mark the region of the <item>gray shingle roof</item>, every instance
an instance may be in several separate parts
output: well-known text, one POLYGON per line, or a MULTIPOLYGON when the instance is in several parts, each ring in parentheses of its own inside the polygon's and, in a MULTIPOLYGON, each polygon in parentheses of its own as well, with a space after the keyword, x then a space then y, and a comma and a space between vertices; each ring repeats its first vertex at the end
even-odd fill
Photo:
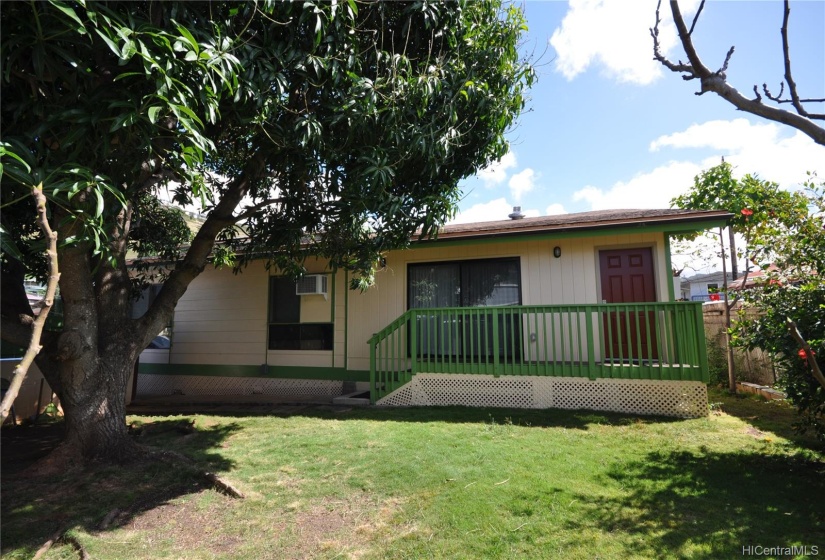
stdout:
POLYGON ((624 209, 622 210, 604 210, 521 219, 446 225, 440 231, 438 239, 492 236, 531 233, 597 229, 602 229, 627 226, 680 223, 725 220, 732 215, 722 210, 705 211, 701 210, 667 209, 624 209))

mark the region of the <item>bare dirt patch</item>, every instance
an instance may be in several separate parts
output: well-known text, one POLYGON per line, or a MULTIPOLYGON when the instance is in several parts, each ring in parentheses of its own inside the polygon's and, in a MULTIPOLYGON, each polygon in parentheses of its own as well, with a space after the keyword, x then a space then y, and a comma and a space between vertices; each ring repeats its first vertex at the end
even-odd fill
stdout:
POLYGON ((158 505, 131 518, 122 528, 128 531, 138 531, 174 543, 174 548, 187 551, 198 550, 207 550, 216 554, 230 554, 243 541, 240 537, 228 535, 222 529, 222 520, 232 515, 232 511, 239 503, 227 497, 218 495, 212 490, 204 489, 183 499, 179 499, 158 505), (208 493, 215 494, 208 500, 201 499, 208 493))
POLYGON ((294 504, 295 515, 282 517, 275 529, 279 532, 288 532, 291 536, 289 545, 281 551, 283 558, 305 558, 331 554, 346 558, 359 558, 366 552, 363 543, 371 541, 370 537, 382 527, 395 514, 400 504, 396 502, 381 502, 367 495, 354 497, 330 498, 304 505, 294 504))

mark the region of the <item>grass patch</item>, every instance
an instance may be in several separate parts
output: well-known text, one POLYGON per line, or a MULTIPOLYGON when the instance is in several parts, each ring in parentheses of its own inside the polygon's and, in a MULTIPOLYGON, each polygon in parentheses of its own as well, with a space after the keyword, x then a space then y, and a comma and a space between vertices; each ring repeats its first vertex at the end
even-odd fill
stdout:
MULTIPOLYGON (((196 423, 192 434, 147 427, 179 423, 182 417, 131 417, 145 425, 145 443, 176 450, 194 458, 201 468, 219 472, 247 495, 245 500, 232 500, 164 465, 146 465, 33 482, 13 473, 26 463, 8 461, 5 442, 2 514, 3 558, 29 558, 58 526, 68 526, 94 559, 173 558, 659 558, 720 558, 742 555, 742 545, 825 547, 823 451, 813 440, 799 439, 788 430, 795 414, 789 407, 712 392, 711 401, 720 403, 707 418, 682 421, 581 411, 442 408, 400 409, 295 408, 291 413, 250 414, 240 411, 185 416, 196 423), (100 522, 115 508, 121 511, 109 528, 100 530, 100 522)), ((51 550, 46 558, 75 558, 77 553, 67 544, 51 550)))

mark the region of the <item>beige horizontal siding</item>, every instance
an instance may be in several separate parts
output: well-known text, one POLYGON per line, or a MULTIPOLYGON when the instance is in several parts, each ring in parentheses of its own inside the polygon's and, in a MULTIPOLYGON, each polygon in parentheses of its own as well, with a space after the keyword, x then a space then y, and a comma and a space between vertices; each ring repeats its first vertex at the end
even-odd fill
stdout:
POLYGON ((271 365, 283 366, 310 367, 332 367, 333 351, 325 351, 319 350, 315 351, 291 350, 270 350, 267 354, 267 363, 271 365))
POLYGON ((264 363, 265 355, 262 351, 251 354, 219 353, 186 353, 176 352, 170 358, 170 364, 204 364, 227 365, 259 365, 264 363))
MULTIPOLYGON (((195 332, 245 332, 250 333, 257 332, 261 332, 261 327, 262 321, 244 319, 238 320, 214 318, 208 321, 183 320, 176 315, 174 326, 174 336, 184 333, 195 332)), ((265 337, 265 328, 263 331, 265 337)))
POLYGON ((238 275, 233 274, 231 269, 218 269, 208 268, 195 279, 176 307, 169 363, 190 364, 228 364, 251 365, 263 363, 266 357, 268 290, 268 275, 262 263, 255 263, 238 275))
POLYGON ((196 331, 180 332, 175 329, 173 343, 176 346, 185 343, 208 343, 212 344, 217 343, 253 343, 260 345, 266 343, 266 332, 261 330, 253 331, 244 331, 240 330, 236 331, 225 330, 221 331, 196 331))

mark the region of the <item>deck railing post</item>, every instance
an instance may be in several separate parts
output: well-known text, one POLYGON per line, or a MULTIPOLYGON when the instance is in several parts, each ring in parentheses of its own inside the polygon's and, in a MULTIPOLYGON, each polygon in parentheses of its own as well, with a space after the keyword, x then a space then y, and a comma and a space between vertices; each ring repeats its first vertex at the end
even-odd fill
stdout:
POLYGON ((709 369, 707 355, 706 340, 704 330, 704 321, 702 304, 697 302, 694 306, 695 311, 694 316, 696 337, 697 351, 701 376, 700 380, 706 383, 709 381, 709 369))
POLYGON ((493 369, 494 375, 498 376, 500 373, 499 341, 499 328, 498 321, 499 317, 497 308, 493 307, 492 309, 493 337, 493 347, 494 367, 493 369))
POLYGON ((374 405, 376 401, 377 392, 376 381, 376 336, 375 333, 369 342, 370 346, 370 403, 374 405))
POLYGON ((587 343, 588 363, 588 375, 591 380, 594 380, 598 377, 595 369, 595 352, 594 348, 595 334, 593 330, 593 326, 592 313, 590 308, 584 307, 585 318, 587 343))
POLYGON ((408 316, 407 323, 410 333, 410 341, 411 347, 410 351, 411 361, 410 367, 411 375, 415 375, 417 371, 418 343, 418 325, 417 316, 411 311, 407 311, 408 316))

